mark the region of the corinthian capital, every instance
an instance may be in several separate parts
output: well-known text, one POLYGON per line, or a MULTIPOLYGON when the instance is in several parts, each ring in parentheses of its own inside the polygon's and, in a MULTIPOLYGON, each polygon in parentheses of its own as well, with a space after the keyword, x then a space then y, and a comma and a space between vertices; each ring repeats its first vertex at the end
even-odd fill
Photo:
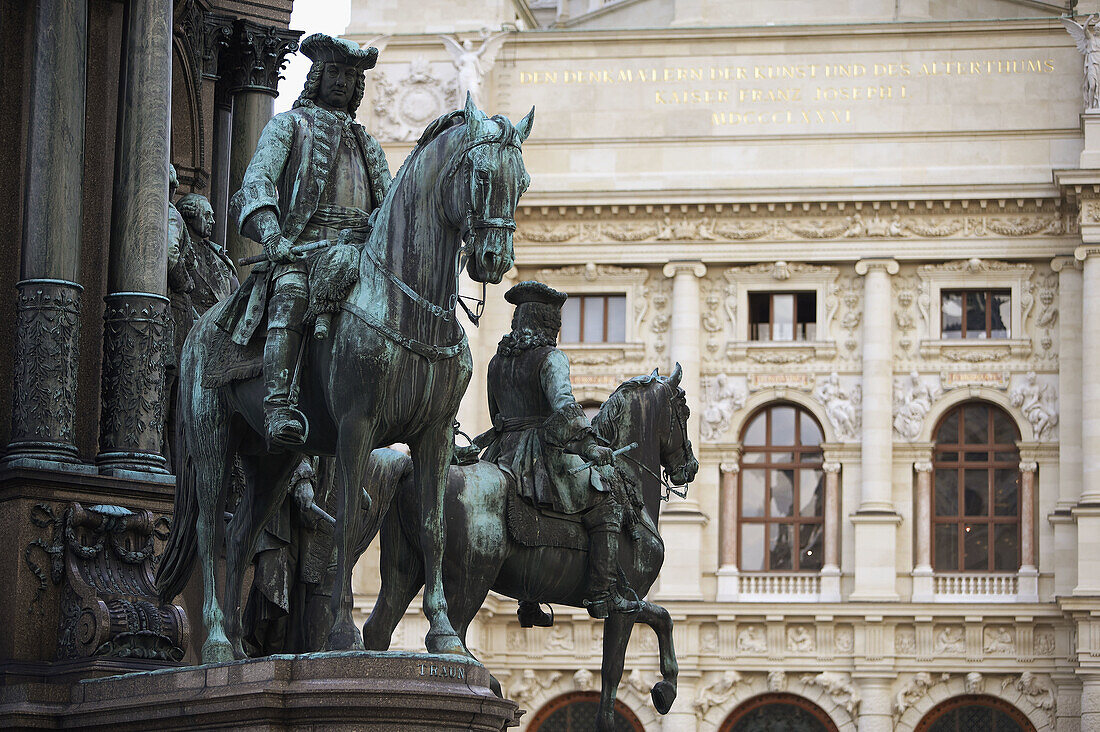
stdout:
POLYGON ((222 56, 221 75, 229 80, 230 92, 255 91, 277 95, 277 85, 282 76, 281 72, 286 62, 286 55, 298 51, 298 40, 303 32, 280 28, 276 26, 266 26, 247 20, 238 20, 235 24, 234 34, 222 56))

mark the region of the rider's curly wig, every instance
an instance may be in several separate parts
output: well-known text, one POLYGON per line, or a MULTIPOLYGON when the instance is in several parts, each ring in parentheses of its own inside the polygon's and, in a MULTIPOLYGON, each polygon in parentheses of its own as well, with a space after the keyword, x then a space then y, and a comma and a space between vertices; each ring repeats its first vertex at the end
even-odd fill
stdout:
POLYGON ((204 202, 209 206, 209 202, 206 197, 196 193, 189 193, 179 199, 175 205, 180 214, 185 218, 183 219, 189 223, 201 214, 200 204, 204 202))
MULTIPOLYGON (((326 62, 322 61, 314 61, 307 76, 302 93, 294 103, 293 108, 304 106, 306 101, 315 102, 319 95, 321 82, 326 62)), ((346 110, 350 115, 354 116, 364 97, 365 91, 365 71, 360 71, 357 80, 355 90, 346 110)))
POLYGON ((524 351, 545 346, 556 346, 558 334, 561 327, 561 311, 559 307, 537 302, 524 302, 517 306, 512 319, 512 331, 504 336, 498 344, 497 354, 503 356, 514 356, 524 351))

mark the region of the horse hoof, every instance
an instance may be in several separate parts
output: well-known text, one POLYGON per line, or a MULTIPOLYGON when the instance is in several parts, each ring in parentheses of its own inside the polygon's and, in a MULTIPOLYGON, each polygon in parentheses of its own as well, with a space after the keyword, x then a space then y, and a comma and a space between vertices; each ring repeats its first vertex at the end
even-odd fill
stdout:
POLYGON ((676 697, 676 689, 672 684, 663 680, 653 686, 651 690, 651 697, 656 710, 663 715, 668 713, 676 697))
POLYGON ((201 656, 203 664, 230 662, 236 660, 232 646, 228 641, 212 641, 208 640, 202 647, 201 656))
POLYGON ((363 638, 357 627, 353 626, 349 629, 345 628, 333 627, 326 641, 326 650, 338 651, 349 650, 364 650, 364 645, 363 638))
POLYGON ((461 640, 454 634, 435 634, 429 633, 426 637, 425 641, 426 649, 432 653, 450 655, 469 656, 461 640))

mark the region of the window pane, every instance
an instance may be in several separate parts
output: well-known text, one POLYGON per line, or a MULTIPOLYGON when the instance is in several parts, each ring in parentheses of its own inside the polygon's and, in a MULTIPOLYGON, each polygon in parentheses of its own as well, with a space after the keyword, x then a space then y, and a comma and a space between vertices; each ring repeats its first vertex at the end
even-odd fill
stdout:
POLYGON ((578 342, 580 339, 580 324, 581 298, 574 296, 568 298, 564 304, 561 313, 562 317, 561 342, 578 342))
POLYGON ((773 470, 770 475, 771 483, 771 495, 770 516, 777 517, 789 517, 793 515, 793 490, 794 470, 773 470))
POLYGON ((963 410, 964 426, 963 434, 965 444, 989 444, 989 415, 988 408, 984 405, 974 404, 968 406, 963 410))
POLYGON ((795 308, 795 296, 791 294, 777 294, 772 297, 773 308, 774 340, 783 341, 793 340, 794 336, 795 308))
POLYGON ((938 454, 936 458, 937 462, 949 462, 953 463, 958 462, 959 458, 959 453, 955 452, 944 452, 938 454))
POLYGON ((771 445, 795 445, 795 409, 791 407, 773 407, 771 411, 772 418, 771 445))
POLYGON ((991 338, 1008 338, 1011 325, 1011 307, 1010 296, 1008 292, 994 292, 991 296, 992 301, 991 316, 992 321, 991 332, 991 338))
POLYGON ((958 515, 958 471, 954 469, 937 469, 935 477, 935 515, 945 517, 958 515))
POLYGON ((764 463, 768 453, 762 452, 752 452, 746 451, 742 456, 741 460, 743 464, 746 463, 764 463))
POLYGON ((749 293, 750 340, 770 340, 770 293, 749 293))
POLYGON ((814 419, 807 412, 800 412, 800 444, 804 446, 816 446, 822 443, 822 434, 814 419))
POLYGON ((823 516, 822 510, 824 498, 824 472, 814 470, 804 469, 799 472, 799 499, 800 503, 799 510, 799 515, 804 517, 815 516, 823 516))
POLYGON ((989 453, 985 452, 969 451, 964 454, 964 460, 967 462, 987 462, 989 459, 989 453))
POLYGON ((943 293, 941 306, 943 323, 941 337, 945 339, 956 339, 961 338, 962 322, 962 298, 961 293, 943 293))
POLYGON ((768 457, 768 461, 773 464, 794 464, 794 452, 771 452, 768 457))
POLYGON ((1018 494, 1019 474, 1018 470, 1006 469, 996 469, 994 473, 994 514, 998 516, 1015 516, 1019 515, 1018 502, 1018 494))
POLYGON ((994 454, 994 461, 998 463, 1008 463, 1016 466, 1019 462, 1019 457, 1018 453, 1012 452, 998 452, 994 454))
POLYGON ((965 293, 966 305, 966 337, 983 339, 987 337, 986 330, 986 304, 987 292, 971 292, 965 293))
POLYGON ((956 444, 959 442, 958 435, 959 419, 960 411, 954 411, 942 420, 937 435, 937 442, 949 444, 956 444))
POLYGON ((764 571, 765 524, 741 524, 741 540, 740 544, 741 554, 741 569, 748 571, 764 571))
POLYGON ((1019 526, 1015 524, 999 525, 995 527, 994 564, 994 570, 1001 571, 1015 571, 1019 569, 1018 540, 1018 532, 1019 526))
POLYGON ((989 470, 964 470, 964 514, 968 516, 989 516, 989 470))
POLYGON ((935 560, 935 569, 942 571, 955 571, 959 570, 958 561, 958 527, 954 524, 936 524, 934 530, 935 560))
POLYGON ((1010 445, 1014 445, 1017 439, 1017 434, 1014 422, 1000 410, 994 410, 993 414, 994 434, 994 440, 996 444, 1010 445))
POLYGON ((983 571, 989 570, 988 524, 966 524, 964 528, 963 540, 964 544, 964 570, 983 571))
POLYGON ((604 342, 604 298, 600 296, 585 296, 584 300, 583 315, 583 342, 604 342))
POLYGON ((816 336, 816 293, 799 293, 796 295, 797 319, 799 326, 797 338, 800 340, 814 340, 816 336))
POLYGON ((625 333, 626 315, 626 300, 625 296, 608 296, 608 315, 606 341, 613 343, 622 343, 626 341, 625 333))
POLYGON ((766 412, 761 412, 752 419, 744 433, 743 444, 747 446, 762 446, 766 444, 766 412))
POLYGON ((823 453, 814 451, 809 451, 800 453, 800 463, 816 463, 820 464, 823 460, 823 453))
POLYGON ((792 524, 769 524, 769 568, 773 570, 788 570, 793 569, 793 540, 792 524))
POLYGON ((799 531, 800 545, 799 570, 816 570, 821 568, 823 563, 823 525, 819 523, 813 524, 804 524, 800 526, 799 531))
POLYGON ((742 501, 741 516, 746 517, 764 517, 765 497, 765 479, 766 471, 761 469, 743 469, 741 474, 742 490, 742 501))

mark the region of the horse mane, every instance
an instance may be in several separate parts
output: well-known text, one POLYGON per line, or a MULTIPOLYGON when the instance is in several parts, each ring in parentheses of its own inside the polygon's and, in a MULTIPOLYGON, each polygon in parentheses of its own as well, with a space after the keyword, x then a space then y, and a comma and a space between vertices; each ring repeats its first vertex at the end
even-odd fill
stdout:
POLYGON ((612 444, 616 444, 617 432, 617 426, 626 408, 629 394, 637 390, 665 379, 655 374, 646 374, 633 377, 621 383, 601 406, 598 413, 592 420, 592 424, 599 435, 612 444))

